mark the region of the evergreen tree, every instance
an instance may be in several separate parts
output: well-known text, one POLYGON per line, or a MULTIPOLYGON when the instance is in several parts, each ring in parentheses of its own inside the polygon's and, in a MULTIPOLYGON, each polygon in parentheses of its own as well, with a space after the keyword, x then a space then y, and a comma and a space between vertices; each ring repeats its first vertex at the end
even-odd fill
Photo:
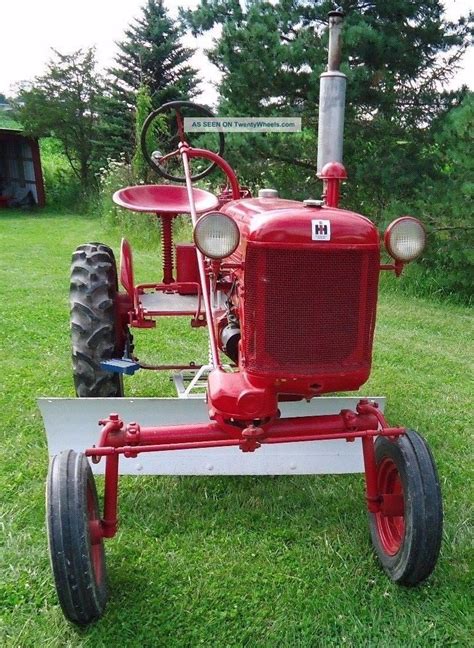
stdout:
POLYGON ((151 97, 147 85, 142 85, 139 89, 137 94, 135 118, 135 150, 132 162, 132 169, 137 181, 147 181, 149 167, 143 155, 140 144, 140 136, 143 125, 152 108, 151 97))
MULTIPOLYGON (((463 93, 442 92, 439 87, 453 75, 455 65, 469 44, 472 20, 463 19, 457 24, 445 22, 441 0, 344 0, 340 3, 346 14, 343 41, 343 71, 348 77, 346 120, 345 159, 351 178, 351 204, 378 212, 395 192, 402 196, 410 192, 426 170, 427 162, 421 154, 431 135, 428 127, 441 114, 460 101, 463 93)), ((195 10, 182 11, 182 16, 195 34, 206 32, 217 24, 222 25, 221 34, 208 57, 223 73, 220 91, 222 97, 221 113, 247 115, 293 114, 302 116, 305 129, 300 135, 278 136, 271 134, 233 138, 239 142, 236 160, 249 181, 271 181, 296 196, 306 193, 314 185, 319 79, 327 64, 327 13, 336 5, 324 0, 280 0, 276 2, 261 0, 202 0, 195 10)))
POLYGON ((195 94, 197 83, 196 72, 188 63, 194 51, 180 43, 184 31, 168 16, 163 0, 149 0, 143 8, 143 15, 126 32, 126 39, 119 44, 120 51, 116 59, 117 66, 111 70, 118 81, 119 87, 134 94, 142 83, 148 85, 154 108, 171 99, 187 98, 195 94))
POLYGON ((142 11, 142 15, 125 31, 125 39, 118 44, 119 52, 115 60, 115 66, 110 70, 111 88, 109 96, 105 98, 103 110, 104 118, 104 146, 108 147, 109 156, 124 151, 130 154, 133 149, 133 136, 134 113, 137 92, 143 84, 148 87, 153 108, 173 99, 188 99, 196 93, 199 82, 195 71, 188 62, 194 51, 182 44, 183 30, 167 13, 163 0, 148 0, 142 11))
POLYGON ((460 105, 452 110, 437 124, 434 145, 431 154, 437 165, 438 175, 429 187, 420 187, 418 207, 428 228, 429 238, 429 245, 422 259, 423 265, 429 270, 429 274, 438 285, 438 292, 453 293, 467 297, 470 301, 474 301, 474 221, 473 216, 474 194, 474 159, 472 155, 472 143, 474 139, 474 92, 469 92, 460 105))
POLYGON ((100 136, 98 145, 99 149, 99 157, 104 161, 109 158, 118 159, 123 153, 128 159, 132 154, 133 148, 134 116, 134 110, 133 105, 129 105, 130 97, 129 93, 124 93, 112 77, 109 77, 108 82, 100 102, 100 136))

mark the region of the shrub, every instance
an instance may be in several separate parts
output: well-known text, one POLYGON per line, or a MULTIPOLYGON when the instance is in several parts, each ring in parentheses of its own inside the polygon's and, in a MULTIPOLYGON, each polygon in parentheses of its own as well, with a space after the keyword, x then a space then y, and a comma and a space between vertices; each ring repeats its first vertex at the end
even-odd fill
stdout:
POLYGON ((78 179, 74 174, 64 153, 61 143, 56 139, 52 137, 40 139, 40 146, 41 160, 45 187, 46 199, 48 206, 57 209, 66 208, 77 209, 82 207, 83 197, 78 179))

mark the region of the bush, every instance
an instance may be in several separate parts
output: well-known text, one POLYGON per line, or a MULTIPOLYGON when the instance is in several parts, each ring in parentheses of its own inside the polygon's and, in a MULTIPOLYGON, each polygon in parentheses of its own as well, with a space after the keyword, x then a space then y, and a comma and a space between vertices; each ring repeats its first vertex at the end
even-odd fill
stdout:
POLYGON ((60 141, 52 137, 40 139, 40 146, 41 160, 45 187, 46 199, 48 206, 57 209, 65 208, 77 209, 83 207, 83 197, 78 179, 74 174, 68 161, 64 153, 60 141))
POLYGON ((421 220, 427 231, 427 241, 426 248, 420 258, 406 266, 400 280, 383 279, 383 285, 389 289, 414 295, 438 298, 448 298, 456 302, 470 303, 473 299, 474 253, 473 228, 467 225, 468 216, 449 207, 450 193, 443 197, 428 193, 418 200, 405 201, 392 201, 376 221, 382 236, 389 223, 403 215, 411 215, 421 220))
POLYGON ((474 296, 474 243, 472 227, 454 224, 443 227, 431 226, 428 230, 428 241, 427 252, 422 262, 422 266, 427 283, 431 283, 431 290, 442 296, 450 296, 459 301, 473 302, 474 296))

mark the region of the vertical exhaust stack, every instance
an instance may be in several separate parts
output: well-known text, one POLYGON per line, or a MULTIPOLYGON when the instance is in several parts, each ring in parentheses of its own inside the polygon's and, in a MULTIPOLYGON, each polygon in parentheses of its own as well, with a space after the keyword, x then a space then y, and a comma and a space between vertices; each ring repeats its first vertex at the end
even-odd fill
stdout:
POLYGON ((328 162, 337 162, 342 163, 345 96, 347 77, 339 71, 341 59, 341 34, 344 14, 340 8, 329 13, 329 36, 328 59, 328 71, 321 75, 320 82, 317 172, 319 177, 323 168, 328 162))

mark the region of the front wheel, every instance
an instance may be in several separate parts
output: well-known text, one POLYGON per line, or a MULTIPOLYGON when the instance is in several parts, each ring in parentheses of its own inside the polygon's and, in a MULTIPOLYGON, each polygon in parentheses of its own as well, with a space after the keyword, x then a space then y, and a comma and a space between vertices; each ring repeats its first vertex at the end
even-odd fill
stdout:
POLYGON ((107 585, 104 544, 100 531, 100 520, 97 493, 94 479, 88 460, 84 454, 68 450, 53 457, 48 474, 46 500, 46 511, 49 551, 59 601, 64 614, 69 621, 79 625, 86 625, 96 620, 103 614, 107 599, 107 585))
POLYGON ((379 436, 375 443, 378 493, 382 498, 381 511, 370 514, 370 527, 372 542, 376 553, 385 571, 395 583, 410 586, 417 585, 432 573, 438 557, 441 543, 443 518, 441 492, 436 469, 431 453, 424 439, 416 432, 410 431, 394 440, 379 436))

